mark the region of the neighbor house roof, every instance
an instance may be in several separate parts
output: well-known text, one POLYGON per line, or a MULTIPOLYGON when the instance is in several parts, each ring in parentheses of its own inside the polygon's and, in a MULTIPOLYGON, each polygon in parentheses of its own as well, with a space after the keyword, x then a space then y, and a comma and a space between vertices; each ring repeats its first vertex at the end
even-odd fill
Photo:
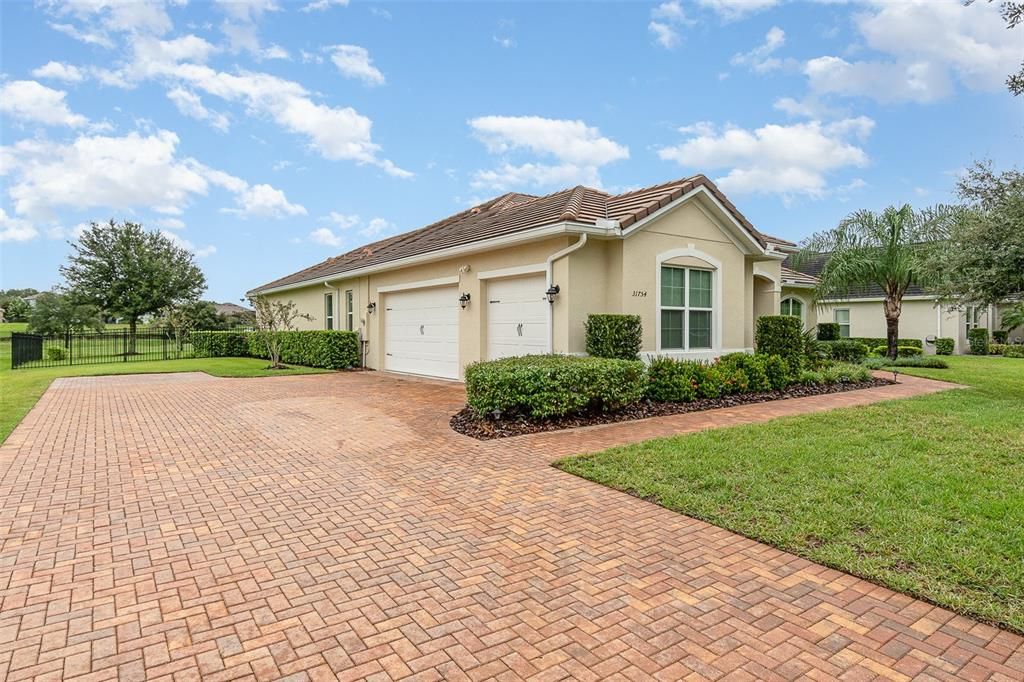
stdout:
MULTIPOLYGON (((823 270, 831 254, 827 253, 806 256, 796 259, 794 255, 787 257, 782 264, 783 271, 788 270, 795 273, 814 278, 814 282, 818 283, 818 278, 823 270)), ((884 291, 880 286, 873 284, 852 287, 845 295, 836 298, 837 300, 875 298, 885 297, 884 291)), ((905 296, 924 296, 931 293, 916 284, 911 284, 906 291, 905 296)))
POLYGON ((227 315, 235 315, 254 314, 254 311, 234 303, 228 302, 226 303, 215 303, 213 304, 218 314, 227 315))
POLYGON ((255 288, 253 293, 341 275, 351 271, 480 241, 564 222, 596 226, 599 220, 617 221, 619 230, 623 230, 695 189, 704 187, 761 247, 765 248, 768 242, 710 180, 702 174, 662 184, 614 195, 597 189, 580 186, 541 196, 510 192, 421 228, 371 243, 255 288))
POLYGON ((794 285, 815 286, 819 281, 817 277, 810 275, 782 266, 781 269, 781 276, 783 285, 789 284, 794 285))

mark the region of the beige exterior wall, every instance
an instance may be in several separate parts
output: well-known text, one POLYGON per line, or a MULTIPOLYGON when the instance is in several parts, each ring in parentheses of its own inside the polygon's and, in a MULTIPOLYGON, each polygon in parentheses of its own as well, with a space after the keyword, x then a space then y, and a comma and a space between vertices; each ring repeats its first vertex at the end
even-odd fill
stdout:
MULTIPOLYGON (((754 260, 744 254, 713 210, 692 201, 673 209, 643 228, 621 239, 590 236, 585 246, 554 262, 552 281, 562 289, 551 308, 552 350, 557 353, 585 353, 585 321, 588 314, 606 312, 640 315, 643 325, 643 354, 659 353, 659 263, 713 269, 713 349, 690 352, 691 357, 707 357, 753 347, 754 314, 774 314, 778 309, 779 260, 754 260), (755 265, 762 275, 754 277, 755 265)), ((321 284, 270 294, 274 298, 293 301, 314 319, 297 323, 301 329, 325 329, 324 293, 334 293, 336 329, 344 329, 344 293, 348 288, 354 291, 355 328, 368 343, 367 367, 382 368, 384 317, 388 293, 378 289, 448 278, 458 278, 458 292, 471 295, 470 307, 459 312, 459 361, 461 366, 485 358, 487 346, 487 280, 480 280, 477 273, 536 265, 539 273, 549 256, 578 242, 580 236, 572 234, 366 276, 330 281, 330 289, 321 284), (366 305, 376 302, 376 313, 367 314, 366 305)), ((683 356, 679 351, 665 351, 670 355, 683 356)))

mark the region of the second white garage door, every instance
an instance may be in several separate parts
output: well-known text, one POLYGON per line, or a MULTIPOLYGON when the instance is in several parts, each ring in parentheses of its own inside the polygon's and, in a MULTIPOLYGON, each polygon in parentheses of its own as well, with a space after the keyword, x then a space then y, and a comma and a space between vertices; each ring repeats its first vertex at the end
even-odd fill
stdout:
POLYGON ((457 379, 459 375, 458 342, 459 307, 457 287, 448 286, 384 293, 385 315, 385 348, 384 369, 427 376, 457 379))
POLYGON ((544 275, 488 280, 486 285, 487 307, 487 358, 492 359, 521 355, 546 353, 548 344, 548 305, 544 275))

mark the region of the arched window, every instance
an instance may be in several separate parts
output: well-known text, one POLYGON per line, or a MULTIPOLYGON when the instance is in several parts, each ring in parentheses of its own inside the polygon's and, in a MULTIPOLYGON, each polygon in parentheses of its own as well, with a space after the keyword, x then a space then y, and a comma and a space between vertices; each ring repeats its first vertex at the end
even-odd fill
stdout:
POLYGON ((801 300, 793 297, 789 297, 782 300, 780 304, 780 314, 786 316, 794 316, 803 319, 803 304, 801 300))

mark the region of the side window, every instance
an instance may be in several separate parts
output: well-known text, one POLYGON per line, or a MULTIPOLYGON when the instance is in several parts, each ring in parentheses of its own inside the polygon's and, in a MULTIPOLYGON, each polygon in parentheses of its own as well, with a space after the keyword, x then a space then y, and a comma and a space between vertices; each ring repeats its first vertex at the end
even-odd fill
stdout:
POLYGON ((325 329, 330 330, 334 329, 334 313, 333 294, 328 293, 324 295, 325 318, 325 329))
POLYGON ((348 331, 354 330, 354 318, 353 295, 353 290, 346 290, 345 295, 345 305, 346 327, 348 331))
POLYGON ((841 338, 849 338, 851 334, 850 327, 850 309, 834 309, 834 322, 839 323, 840 335, 841 338))
POLYGON ((786 316, 794 316, 803 319, 802 302, 796 298, 790 297, 782 300, 780 306, 780 314, 786 316))

